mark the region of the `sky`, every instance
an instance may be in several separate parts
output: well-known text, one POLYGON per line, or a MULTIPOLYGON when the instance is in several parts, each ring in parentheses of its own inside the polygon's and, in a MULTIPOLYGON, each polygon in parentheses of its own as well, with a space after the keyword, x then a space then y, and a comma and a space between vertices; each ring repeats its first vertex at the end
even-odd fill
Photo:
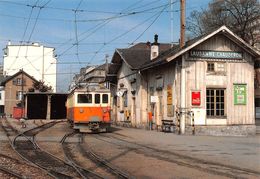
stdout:
MULTIPOLYGON (((159 43, 165 43, 178 42, 179 38, 180 20, 180 0, 0 0, 0 48, 4 49, 9 40, 13 44, 23 44, 37 42, 48 47, 54 47, 57 58, 57 92, 66 92, 71 81, 74 75, 80 72, 80 68, 90 65, 97 65, 105 63, 106 56, 109 63, 116 48, 127 48, 134 44, 141 42, 153 41, 154 34, 159 34, 159 43), (171 17, 171 11, 173 12, 171 17)), ((186 17, 188 17, 191 11, 206 8, 210 0, 186 0, 186 17)), ((1 58, 3 55, 3 51, 1 51, 1 58)), ((2 64, 3 58, 0 61, 2 64)))

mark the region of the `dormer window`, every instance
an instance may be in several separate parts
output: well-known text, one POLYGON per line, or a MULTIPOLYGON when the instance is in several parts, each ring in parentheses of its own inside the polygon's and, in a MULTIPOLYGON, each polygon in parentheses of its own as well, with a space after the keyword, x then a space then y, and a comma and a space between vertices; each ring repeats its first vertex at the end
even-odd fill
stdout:
POLYGON ((152 55, 153 58, 156 58, 157 57, 157 53, 155 52, 153 52, 152 55))

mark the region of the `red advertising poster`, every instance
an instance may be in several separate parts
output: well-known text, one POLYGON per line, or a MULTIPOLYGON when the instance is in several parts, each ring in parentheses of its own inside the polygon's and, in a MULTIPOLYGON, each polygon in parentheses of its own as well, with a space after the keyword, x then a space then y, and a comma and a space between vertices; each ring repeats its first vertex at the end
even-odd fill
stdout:
POLYGON ((201 103, 201 95, 200 91, 193 91, 192 94, 192 105, 194 105, 199 106, 201 103))

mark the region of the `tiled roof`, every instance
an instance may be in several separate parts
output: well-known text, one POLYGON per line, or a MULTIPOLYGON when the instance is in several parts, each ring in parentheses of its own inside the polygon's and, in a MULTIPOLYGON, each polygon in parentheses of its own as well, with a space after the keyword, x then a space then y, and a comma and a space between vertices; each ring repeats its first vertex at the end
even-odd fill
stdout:
MULTIPOLYGON (((133 69, 137 69, 143 65, 144 64, 149 62, 150 60, 150 44, 148 43, 139 43, 129 48, 121 49, 117 49, 115 53, 118 53, 125 62, 126 63, 133 69)), ((171 44, 160 44, 159 47, 159 53, 165 51, 171 47, 171 44)), ((112 61, 113 63, 113 58, 112 61)))
POLYGON ((21 70, 16 73, 14 75, 5 77, 1 82, 1 85, 5 85, 5 83, 9 81, 22 73, 30 78, 34 81, 38 81, 33 77, 29 75, 29 74, 24 71, 21 70))

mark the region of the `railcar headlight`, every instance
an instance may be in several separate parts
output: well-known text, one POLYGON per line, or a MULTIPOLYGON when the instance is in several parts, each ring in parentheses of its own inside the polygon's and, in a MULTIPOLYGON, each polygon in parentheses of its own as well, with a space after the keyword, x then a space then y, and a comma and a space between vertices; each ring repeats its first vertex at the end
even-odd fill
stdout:
POLYGON ((85 112, 83 111, 85 110, 81 108, 79 111, 81 113, 85 112))

